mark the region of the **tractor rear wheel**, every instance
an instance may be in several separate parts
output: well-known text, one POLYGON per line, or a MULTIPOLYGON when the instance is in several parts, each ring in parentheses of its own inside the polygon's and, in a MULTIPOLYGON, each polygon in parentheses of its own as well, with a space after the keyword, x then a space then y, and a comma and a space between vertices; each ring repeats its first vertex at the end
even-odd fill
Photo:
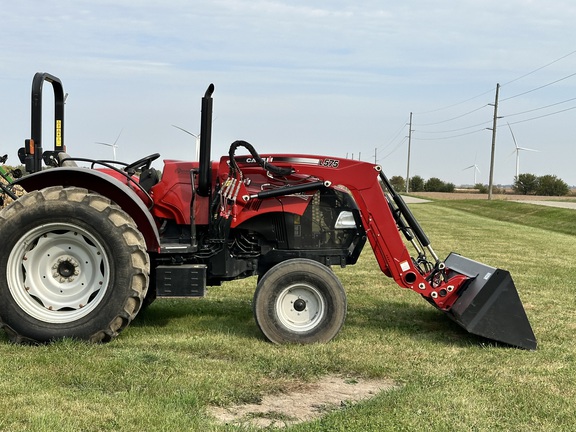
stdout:
POLYGON ((130 216, 104 196, 79 188, 50 187, 42 190, 31 192, 0 212, 0 243, 3 249, 0 258, 0 324, 13 342, 45 342, 66 337, 107 343, 130 323, 139 310, 147 290, 150 265, 143 238, 130 216))
POLYGON ((276 344, 289 343, 309 343, 328 342, 338 334, 345 320, 347 307, 346 294, 339 280, 330 268, 310 259, 291 259, 273 266, 259 281, 254 295, 253 308, 254 316, 257 324, 267 339, 276 344))

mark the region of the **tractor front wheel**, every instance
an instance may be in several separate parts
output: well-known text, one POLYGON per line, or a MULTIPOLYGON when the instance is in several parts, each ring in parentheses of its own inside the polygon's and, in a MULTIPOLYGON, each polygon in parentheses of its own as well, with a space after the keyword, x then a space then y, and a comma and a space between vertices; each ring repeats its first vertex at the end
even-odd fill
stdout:
POLYGON ((107 198, 80 188, 50 187, 39 191, 34 191, 22 197, 0 213, 0 243, 3 249, 0 258, 0 324, 13 342, 45 342, 66 337, 99 342, 109 341, 130 323, 140 308, 148 286, 149 260, 142 236, 131 217, 107 198))
POLYGON ((254 295, 253 306, 254 316, 257 324, 267 339, 276 344, 289 343, 323 343, 332 340, 339 332, 345 320, 347 307, 346 294, 339 280, 330 268, 310 259, 290 259, 274 266, 259 281, 254 295))

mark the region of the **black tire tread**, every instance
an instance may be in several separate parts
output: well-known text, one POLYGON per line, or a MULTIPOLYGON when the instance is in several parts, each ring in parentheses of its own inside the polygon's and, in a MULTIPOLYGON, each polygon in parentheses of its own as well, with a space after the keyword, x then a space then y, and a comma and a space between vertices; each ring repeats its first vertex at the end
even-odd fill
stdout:
MULTIPOLYGON (((108 342, 117 336, 121 331, 127 327, 137 314, 141 307, 147 291, 150 268, 150 262, 145 246, 145 240, 130 216, 109 199, 101 195, 91 192, 83 188, 54 186, 39 190, 30 192, 0 211, 0 224, 2 225, 18 217, 19 212, 32 206, 40 206, 55 201, 63 201, 82 203, 86 204, 106 218, 115 225, 126 246, 130 250, 132 270, 133 274, 129 294, 126 298, 118 315, 110 321, 107 327, 96 331, 87 339, 91 342, 108 342)), ((0 327, 4 330, 11 342, 18 343, 38 343, 36 341, 18 333, 0 318, 0 327)))
POLYGON ((293 343, 309 344, 314 343, 325 343, 330 341, 338 334, 344 323, 347 309, 346 294, 338 278, 329 267, 309 259, 296 258, 284 261, 271 268, 260 280, 254 293, 253 312, 258 327, 269 341, 276 344, 293 343), (280 324, 277 320, 273 311, 278 289, 282 289, 284 279, 293 275, 312 280, 317 284, 317 288, 324 292, 328 310, 326 319, 314 329, 306 333, 294 333, 280 324))

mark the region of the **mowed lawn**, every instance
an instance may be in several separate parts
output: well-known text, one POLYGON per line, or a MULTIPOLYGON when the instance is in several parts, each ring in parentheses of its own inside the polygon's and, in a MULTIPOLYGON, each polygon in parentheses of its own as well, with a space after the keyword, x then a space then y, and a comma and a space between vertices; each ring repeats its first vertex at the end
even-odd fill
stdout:
POLYGON ((572 431, 576 409, 576 226, 576 210, 557 209, 548 214, 530 204, 478 202, 435 202, 410 206, 441 257, 453 251, 473 259, 511 272, 540 346, 533 352, 496 345, 468 334, 414 292, 401 289, 381 273, 368 246, 356 266, 335 270, 348 292, 348 318, 340 335, 329 344, 306 346, 274 346, 263 339, 252 318, 251 303, 256 278, 209 288, 206 299, 158 300, 138 316, 134 323, 111 344, 95 345, 67 340, 44 346, 15 346, 0 335, 0 431, 221 431, 254 430, 248 423, 240 426, 222 424, 210 415, 208 407, 259 402, 264 395, 285 393, 317 380, 332 373, 352 380, 360 378, 388 378, 397 386, 366 401, 328 410, 320 419, 283 428, 290 431, 572 431))

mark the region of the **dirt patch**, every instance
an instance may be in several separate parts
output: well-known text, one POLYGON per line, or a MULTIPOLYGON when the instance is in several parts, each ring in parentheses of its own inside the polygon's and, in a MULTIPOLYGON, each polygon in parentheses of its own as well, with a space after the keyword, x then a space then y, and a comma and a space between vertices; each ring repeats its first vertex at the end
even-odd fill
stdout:
POLYGON ((270 426, 283 427, 317 418, 331 411, 347 407, 356 402, 371 398, 383 391, 389 391, 400 387, 391 380, 383 379, 376 380, 354 379, 335 376, 326 376, 317 382, 290 393, 265 396, 259 404, 249 404, 226 407, 212 407, 209 413, 225 424, 248 425, 264 428, 270 426))

